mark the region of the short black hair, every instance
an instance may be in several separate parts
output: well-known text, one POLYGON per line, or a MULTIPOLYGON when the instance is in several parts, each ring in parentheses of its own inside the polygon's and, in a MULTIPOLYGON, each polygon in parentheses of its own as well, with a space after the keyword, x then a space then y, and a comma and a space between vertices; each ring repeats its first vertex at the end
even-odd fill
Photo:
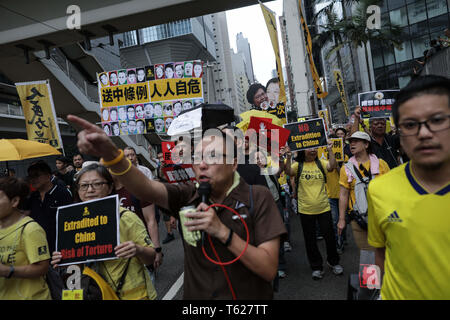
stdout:
POLYGON ((254 103, 254 97, 256 93, 259 89, 263 89, 265 93, 266 91, 266 87, 259 83, 253 83, 249 88, 246 95, 248 103, 249 102, 252 106, 254 103))
POLYGON ((445 95, 448 97, 449 109, 450 107, 450 79, 446 77, 434 75, 427 75, 425 76, 420 76, 414 79, 405 87, 399 91, 395 97, 395 101, 392 107, 392 114, 394 121, 395 125, 398 126, 399 118, 399 109, 400 105, 413 98, 419 96, 426 94, 445 95))
POLYGON ((335 129, 335 133, 338 133, 336 132, 340 130, 343 131, 345 136, 347 135, 347 130, 345 128, 339 127, 335 129))
POLYGON ((27 169, 28 175, 33 172, 38 172, 47 174, 51 175, 52 173, 52 171, 50 167, 46 162, 42 160, 38 160, 38 161, 32 163, 27 169))
POLYGON ((267 82, 265 89, 266 87, 266 92, 267 90, 267 89, 269 85, 270 84, 272 83, 279 84, 280 81, 279 81, 278 77, 275 77, 271 79, 267 82))

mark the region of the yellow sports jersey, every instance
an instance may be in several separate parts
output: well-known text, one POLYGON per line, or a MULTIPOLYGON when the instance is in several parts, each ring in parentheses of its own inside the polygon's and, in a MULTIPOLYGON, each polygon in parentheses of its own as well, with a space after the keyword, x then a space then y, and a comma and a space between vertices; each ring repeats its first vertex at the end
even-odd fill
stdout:
POLYGON ((368 186, 368 241, 370 245, 380 248, 386 248, 384 269, 385 273, 381 290, 381 297, 386 300, 397 299, 419 300, 428 299, 438 300, 450 298, 450 183, 434 194, 428 193, 417 181, 413 175, 409 162, 394 169, 385 175, 374 180, 368 186))
MULTIPOLYGON (((133 257, 130 262, 121 292, 121 299, 125 300, 156 299, 156 292, 147 271, 144 266, 137 257, 133 257)), ((120 219, 120 242, 132 241, 137 244, 146 247, 153 246, 149 237, 146 229, 141 219, 133 212, 126 210, 122 215, 120 219)), ((104 263, 100 264, 99 273, 110 285, 115 290, 122 275, 125 269, 128 259, 105 260, 104 263)), ((126 209, 121 208, 121 211, 126 209)))
MULTIPOLYGON (((0 230, 0 262, 8 267, 12 264, 16 267, 28 265, 50 259, 50 255, 45 232, 39 224, 29 217, 25 217, 16 223, 6 228, 0 230)), ((0 300, 50 300, 51 298, 47 284, 43 276, 30 279, 13 277, 7 279, 0 276, 0 300)))
MULTIPOLYGON (((310 162, 304 162, 303 169, 299 178, 297 194, 298 204, 298 212, 305 214, 320 214, 331 210, 330 207, 323 175, 321 170, 316 165, 315 161, 310 162)), ((298 162, 295 162, 291 167, 294 172, 294 176, 297 176, 298 166, 298 162)), ((325 173, 327 170, 328 161, 320 160, 325 173)))
MULTIPOLYGON (((355 192, 354 190, 356 182, 354 178, 350 184, 348 181, 348 177, 344 167, 343 165, 340 171, 339 184, 347 189, 349 189, 350 193, 350 197, 348 202, 349 212, 353 209, 353 205, 355 202, 355 192)), ((385 174, 390 171, 388 164, 383 160, 379 158, 379 174, 374 177, 373 179, 378 179, 377 177, 385 174)), ((370 167, 370 159, 363 164, 363 165, 366 170, 369 171, 370 167)), ((358 169, 362 176, 364 176, 364 175, 363 171, 358 168, 358 169)))

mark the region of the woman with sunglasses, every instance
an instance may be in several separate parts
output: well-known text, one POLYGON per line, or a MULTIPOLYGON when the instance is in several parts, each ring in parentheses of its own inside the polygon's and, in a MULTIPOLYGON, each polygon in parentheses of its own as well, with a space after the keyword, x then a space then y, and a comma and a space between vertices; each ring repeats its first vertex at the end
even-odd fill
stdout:
MULTIPOLYGON (((116 255, 119 259, 96 262, 96 265, 92 267, 111 287, 115 291, 124 272, 127 272, 121 289, 118 293, 119 298, 123 300, 152 300, 156 298, 156 293, 145 266, 153 264, 156 253, 148 236, 147 231, 143 223, 137 215, 131 211, 121 208, 120 225, 119 224, 120 236, 120 244, 114 248, 116 255)), ((96 163, 86 165, 77 175, 75 183, 76 187, 75 200, 79 202, 103 198, 115 193, 115 189, 113 179, 109 171, 103 166, 96 163)), ((53 252, 51 263, 55 268, 60 261, 62 256, 60 252, 53 252)))

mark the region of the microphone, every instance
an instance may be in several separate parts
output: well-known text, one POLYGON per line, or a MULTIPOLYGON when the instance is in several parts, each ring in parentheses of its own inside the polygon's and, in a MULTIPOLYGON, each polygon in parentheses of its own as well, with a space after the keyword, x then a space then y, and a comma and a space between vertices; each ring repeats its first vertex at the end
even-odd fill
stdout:
POLYGON ((210 201, 208 200, 211 193, 211 184, 208 182, 201 182, 197 190, 201 198, 201 201, 206 204, 210 201))

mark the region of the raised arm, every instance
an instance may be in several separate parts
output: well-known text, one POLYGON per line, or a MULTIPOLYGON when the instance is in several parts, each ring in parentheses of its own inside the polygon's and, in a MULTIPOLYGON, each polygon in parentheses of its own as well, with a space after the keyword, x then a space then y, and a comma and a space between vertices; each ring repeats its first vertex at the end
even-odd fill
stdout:
POLYGON ((168 208, 168 196, 167 191, 163 184, 157 181, 148 179, 136 166, 131 165, 131 163, 120 151, 113 142, 102 129, 87 121, 78 117, 72 115, 68 115, 67 120, 84 129, 79 133, 77 145, 80 152, 85 154, 89 154, 94 156, 101 157, 104 162, 112 174, 116 175, 119 180, 131 194, 135 195, 139 199, 154 203, 164 208, 168 208))

